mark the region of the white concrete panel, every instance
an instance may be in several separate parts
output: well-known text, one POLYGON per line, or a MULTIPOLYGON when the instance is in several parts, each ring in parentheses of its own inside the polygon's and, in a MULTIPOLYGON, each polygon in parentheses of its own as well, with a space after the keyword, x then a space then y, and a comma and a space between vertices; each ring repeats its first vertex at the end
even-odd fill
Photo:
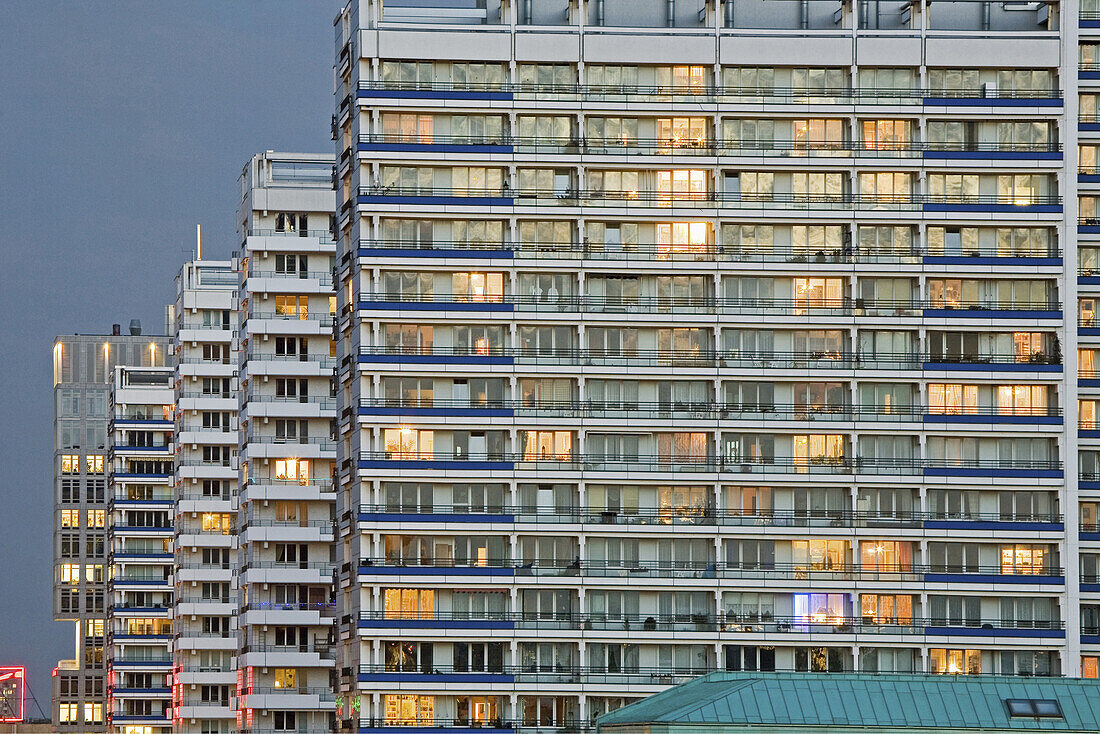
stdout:
POLYGON ((1059 41, 1055 38, 1035 38, 1013 37, 995 38, 967 37, 963 43, 958 36, 936 38, 931 35, 926 42, 926 62, 928 66, 961 67, 974 66, 977 59, 982 67, 1013 67, 1030 68, 1053 67, 1059 65, 1059 41))
POLYGON ((602 32, 594 33, 586 31, 584 39, 584 58, 586 63, 713 64, 715 60, 715 41, 713 36, 708 34, 658 33, 635 32, 619 34, 602 32))
POLYGON ((852 42, 850 37, 841 36, 829 37, 816 36, 810 37, 791 35, 745 36, 720 38, 720 62, 724 65, 753 65, 774 66, 780 58, 783 66, 837 66, 850 65, 852 58, 852 42))
POLYGON ((570 62, 575 63, 580 54, 580 37, 578 33, 524 32, 518 31, 515 38, 515 52, 516 60, 520 62, 570 62))
POLYGON ((857 39, 856 52, 856 60, 858 64, 869 66, 904 66, 915 67, 921 64, 921 43, 919 37, 894 37, 862 37, 857 39))
POLYGON ((379 30, 378 35, 378 53, 383 58, 395 59, 495 61, 508 61, 511 57, 511 42, 509 31, 491 31, 478 26, 476 32, 448 31, 379 30))

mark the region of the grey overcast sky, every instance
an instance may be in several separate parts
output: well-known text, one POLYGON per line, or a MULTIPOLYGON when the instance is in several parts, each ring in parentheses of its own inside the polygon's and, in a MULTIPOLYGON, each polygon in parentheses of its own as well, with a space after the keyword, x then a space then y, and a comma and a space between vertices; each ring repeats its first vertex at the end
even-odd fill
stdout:
POLYGON ((172 296, 174 275, 194 244, 195 223, 202 225, 205 256, 228 256, 233 247, 238 174, 252 153, 266 149, 330 153, 329 122, 332 109, 333 20, 342 0, 185 0, 175 3, 144 0, 0 0, 0 291, 2 344, 0 367, 0 664, 26 664, 35 696, 48 714, 50 673, 57 660, 73 656, 72 625, 52 623, 51 594, 52 530, 52 386, 50 350, 55 334, 109 331, 111 324, 140 318, 147 333, 163 331, 163 306, 172 296))

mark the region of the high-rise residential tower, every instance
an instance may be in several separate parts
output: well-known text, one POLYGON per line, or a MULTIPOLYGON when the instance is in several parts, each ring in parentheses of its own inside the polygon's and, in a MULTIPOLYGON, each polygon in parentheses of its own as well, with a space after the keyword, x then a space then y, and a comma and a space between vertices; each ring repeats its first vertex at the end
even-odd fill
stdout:
POLYGON ((333 527, 335 500, 332 478, 335 456, 333 425, 335 420, 332 268, 335 248, 330 226, 334 207, 331 156, 267 152, 253 157, 242 173, 238 220, 241 248, 239 255, 239 394, 240 498, 237 522, 239 553, 239 648, 237 662, 236 731, 329 731, 334 703, 332 692, 333 640, 332 615, 333 527))
POLYGON ((73 659, 59 661, 53 681, 52 718, 59 731, 106 732, 108 710, 105 645, 109 587, 108 580, 108 487, 111 469, 108 463, 109 395, 116 365, 159 368, 172 358, 166 337, 143 335, 140 323, 134 320, 125 335, 117 325, 109 335, 66 335, 55 338, 52 359, 54 394, 54 541, 54 619, 74 623, 75 646, 73 659))
MULTIPOLYGON (((1078 484, 1078 410, 1078 330, 1064 320, 1077 297, 1076 176, 1064 164, 1077 148, 1077 7, 1046 3, 777 3, 761 0, 352 1, 336 19, 336 93, 339 375, 338 716, 343 728, 406 726, 585 727, 602 712, 703 670, 726 669, 1066 675, 1095 674, 1097 638, 1095 551, 1078 557, 1078 544, 1098 541, 1078 484)), ((1081 301, 1082 341, 1092 326, 1088 299, 1081 301)))
POLYGON ((237 302, 238 273, 234 260, 186 262, 177 277, 173 335, 177 359, 175 387, 177 392, 176 434, 177 444, 174 491, 176 572, 173 714, 175 731, 184 734, 210 734, 233 731, 236 717, 230 702, 236 685, 235 664, 238 645, 237 522, 238 495, 237 302))
POLYGON ((121 734, 168 734, 172 729, 171 698, 173 631, 173 492, 175 413, 174 370, 170 367, 114 367, 108 408, 109 424, 107 523, 108 583, 106 641, 108 716, 111 731, 121 734))

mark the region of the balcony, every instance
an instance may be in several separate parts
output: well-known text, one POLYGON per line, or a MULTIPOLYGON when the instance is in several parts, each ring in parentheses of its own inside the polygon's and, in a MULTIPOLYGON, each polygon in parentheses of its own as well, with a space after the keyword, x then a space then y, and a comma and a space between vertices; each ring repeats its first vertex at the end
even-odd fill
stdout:
POLYGON ((774 510, 751 513, 735 509, 722 509, 710 507, 648 508, 626 511, 577 508, 540 508, 525 506, 502 506, 481 508, 449 505, 409 506, 364 504, 359 506, 359 522, 444 523, 466 522, 516 524, 550 524, 639 525, 673 525, 796 528, 818 527, 841 528, 880 528, 964 527, 968 524, 979 524, 990 530, 1026 530, 1058 532, 1062 530, 1063 515, 1055 513, 1027 513, 1013 514, 969 512, 957 513, 910 511, 884 512, 840 510, 774 510))
POLYGON ((660 138, 637 138, 608 140, 588 139, 582 137, 558 138, 523 137, 504 134, 496 136, 460 136, 434 135, 427 136, 372 133, 359 135, 359 151, 400 152, 420 152, 437 155, 449 152, 466 153, 516 153, 536 155, 578 155, 742 157, 917 159, 926 158, 1005 159, 1061 160, 1061 144, 1055 140, 1049 143, 1019 144, 980 141, 963 143, 901 141, 882 142, 850 140, 822 143, 791 139, 756 141, 717 140, 711 137, 688 140, 660 138))
POLYGON ((1021 91, 988 87, 937 89, 902 88, 894 89, 862 89, 857 87, 805 88, 766 86, 728 86, 705 84, 657 86, 617 85, 446 82, 402 82, 369 80, 359 82, 359 98, 396 97, 441 100, 451 98, 491 100, 511 100, 537 103, 547 101, 602 101, 669 104, 758 103, 819 105, 888 105, 961 104, 992 105, 1009 100, 1031 100, 1035 106, 1061 106, 1061 90, 1053 89, 1021 91))
POLYGON ((1035 195, 1023 200, 1010 196, 988 195, 966 195, 952 196, 914 193, 905 195, 819 194, 772 193, 762 194, 719 192, 678 193, 655 191, 614 191, 572 188, 566 189, 491 189, 424 187, 404 187, 392 185, 360 187, 359 204, 409 204, 417 206, 447 205, 452 206, 565 207, 655 208, 661 210, 715 210, 720 209, 818 211, 855 211, 943 212, 962 211, 1000 213, 1061 213, 1062 198, 1056 195, 1035 195))
POLYGON ((695 244, 618 243, 614 245, 585 242, 476 242, 437 240, 429 242, 377 239, 360 241, 358 255, 362 257, 483 258, 497 260, 554 260, 724 262, 827 263, 835 264, 856 262, 913 264, 944 262, 943 258, 951 258, 951 262, 985 264, 1013 261, 1052 266, 1061 265, 1062 251, 1056 248, 1028 248, 1013 250, 994 247, 972 247, 954 252, 924 249, 915 243, 903 248, 875 250, 865 250, 855 243, 841 247, 796 251, 789 245, 758 245, 753 247, 707 241, 695 244))
MULTIPOLYGON (((1064 637, 1064 624, 1061 620, 1030 621, 990 619, 970 621, 911 617, 876 618, 871 616, 786 617, 769 615, 751 616, 716 613, 663 615, 646 613, 611 615, 588 613, 545 614, 521 612, 504 612, 483 614, 457 613, 436 611, 431 617, 405 618, 389 613, 366 611, 359 614, 359 627, 365 629, 439 629, 504 625, 509 630, 582 630, 589 631, 694 632, 790 635, 825 634, 910 636, 945 635, 979 636, 996 635, 1019 637, 1064 637)), ((520 666, 509 666, 501 669, 501 674, 521 674, 531 671, 520 666)), ((385 666, 368 665, 360 667, 376 673, 387 672, 385 666)), ((437 675, 441 667, 433 665, 431 675, 437 675)), ((574 679, 562 682, 599 682, 574 679)), ((400 671, 405 675, 419 671, 400 671)), ((590 673, 602 674, 597 669, 590 673)))
POLYGON ((819 405, 771 403, 737 403, 714 401, 679 403, 637 401, 539 401, 506 399, 479 401, 434 398, 418 399, 373 398, 360 400, 359 414, 364 416, 425 417, 491 417, 568 418, 626 420, 646 419, 663 421, 673 418, 685 420, 836 422, 893 422, 1024 423, 1060 423, 1061 410, 1058 406, 1000 409, 994 406, 972 406, 934 410, 918 405, 877 406, 819 405))
POLYGON ((639 455, 635 457, 594 453, 563 456, 533 456, 523 453, 471 454, 458 457, 440 453, 367 451, 360 454, 360 469, 447 470, 491 471, 628 472, 656 472, 669 474, 714 473, 767 474, 889 474, 907 476, 1008 476, 1039 478, 1061 478, 1063 462, 1054 460, 944 459, 850 457, 846 456, 812 457, 684 457, 676 459, 654 455, 639 455))

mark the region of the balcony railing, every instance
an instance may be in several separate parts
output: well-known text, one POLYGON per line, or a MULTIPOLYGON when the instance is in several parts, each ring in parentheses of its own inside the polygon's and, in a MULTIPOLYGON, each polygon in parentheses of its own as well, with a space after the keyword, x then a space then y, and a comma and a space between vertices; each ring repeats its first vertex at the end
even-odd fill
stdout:
POLYGON ((675 85, 646 85, 541 84, 504 82, 494 83, 435 81, 427 82, 413 81, 366 80, 359 83, 359 90, 497 93, 508 93, 521 100, 575 99, 597 101, 607 99, 628 98, 632 101, 680 101, 690 103, 743 100, 747 101, 772 100, 790 103, 821 104, 835 103, 850 104, 923 104, 923 98, 992 99, 1061 99, 1061 91, 1056 89, 1022 90, 983 87, 965 88, 883 88, 865 89, 851 86, 814 88, 765 86, 730 86, 710 84, 675 85))
POLYGON ((838 456, 804 458, 747 456, 743 457, 666 457, 655 455, 624 456, 620 454, 577 453, 569 455, 539 455, 506 452, 456 455, 444 453, 409 451, 364 451, 359 458, 367 462, 389 461, 412 465, 418 462, 482 462, 515 464, 515 469, 524 470, 528 464, 531 469, 567 471, 625 471, 686 473, 837 474, 885 474, 920 475, 930 470, 1057 472, 1062 469, 1062 461, 1045 460, 878 458, 838 456))
POLYGON ((1017 570, 1000 565, 941 566, 912 563, 881 563, 871 566, 848 563, 767 563, 747 562, 737 563, 693 561, 682 562, 649 560, 627 561, 619 563, 585 560, 541 559, 527 560, 489 559, 483 564, 480 560, 467 564, 456 563, 451 557, 422 557, 412 559, 360 558, 359 564, 360 573, 369 574, 372 568, 421 568, 436 569, 443 576, 455 569, 489 572, 495 569, 512 571, 516 577, 529 576, 564 577, 573 576, 625 578, 766 579, 797 580, 809 579, 873 581, 883 579, 924 582, 924 574, 1029 577, 1043 578, 1062 575, 1062 568, 1049 566, 1027 570, 1017 570))
POLYGON ((245 236, 272 237, 314 237, 325 243, 329 243, 333 242, 332 233, 327 229, 310 229, 307 231, 290 231, 270 229, 249 229, 245 236))
POLYGON ((704 296, 642 296, 622 298, 587 295, 560 295, 556 296, 513 294, 496 294, 474 299, 451 294, 411 295, 391 293, 367 293, 359 308, 370 308, 372 303, 398 304, 403 303, 438 305, 441 309, 460 308, 465 305, 494 305, 511 306, 517 312, 592 313, 622 314, 627 313, 672 313, 789 316, 830 315, 850 317, 871 316, 920 316, 923 310, 968 311, 1053 311, 1061 309, 1059 302, 1006 304, 996 299, 945 302, 936 301, 848 298, 797 299, 793 298, 739 298, 704 296))
MULTIPOLYGON (((720 613, 672 614, 630 614, 503 612, 477 614, 437 611, 426 617, 405 617, 391 612, 363 611, 358 618, 363 621, 401 622, 426 619, 442 622, 508 622, 521 629, 525 628, 645 631, 706 631, 729 632, 886 634, 890 635, 927 634, 925 627, 947 627, 971 629, 1033 630, 1063 630, 1065 624, 1059 620, 968 620, 941 618, 842 616, 777 617, 772 615, 737 615, 720 613)), ((529 666, 508 666, 509 670, 520 670, 529 666)), ((362 667, 374 669, 387 667, 372 665, 362 667)), ((398 672, 420 672, 411 670, 398 672)))
MULTIPOLYGON (((421 522, 442 522, 458 515, 475 519, 479 516, 486 516, 483 522, 500 522, 499 515, 509 516, 505 523, 633 525, 649 524, 717 525, 761 527, 919 527, 926 521, 1058 524, 1064 521, 1061 513, 1005 513, 910 511, 883 512, 840 510, 774 510, 751 513, 736 509, 701 507, 641 508, 635 510, 610 510, 577 507, 551 508, 507 505, 472 507, 467 505, 405 504, 361 504, 358 511, 363 514, 423 515, 421 522)), ((408 518, 402 517, 401 522, 410 522, 408 518)))
POLYGON ((317 324, 323 327, 331 327, 333 323, 333 315, 326 313, 320 313, 308 312, 305 314, 290 314, 273 311, 250 310, 246 313, 249 318, 269 320, 290 321, 299 321, 313 324, 317 324))
POLYGON ((527 137, 510 135, 458 136, 432 134, 424 136, 401 134, 372 133, 360 135, 358 143, 366 145, 440 145, 467 146, 510 146, 521 152, 582 155, 601 154, 621 155, 724 156, 857 157, 891 158, 904 157, 921 157, 924 152, 1010 153, 1056 153, 1062 151, 1059 141, 1031 143, 1004 143, 993 141, 953 142, 881 141, 846 140, 831 142, 810 142, 792 139, 752 140, 717 140, 710 137, 690 139, 643 138, 603 139, 578 137, 527 137))
POLYGON ((380 239, 372 240, 364 239, 359 242, 360 248, 386 250, 414 250, 426 252, 451 250, 493 253, 504 251, 513 259, 540 259, 597 260, 762 262, 805 263, 888 262, 919 263, 923 257, 1059 258, 1063 252, 1055 247, 1007 249, 994 246, 970 247, 956 251, 926 250, 914 243, 899 248, 864 249, 857 244, 796 250, 789 246, 767 243, 752 245, 725 244, 710 242, 691 244, 624 243, 560 242, 479 242, 436 240, 426 242, 380 239))
POLYGON ((829 350, 800 352, 772 351, 755 353, 736 350, 712 350, 625 349, 616 352, 578 348, 498 347, 481 350, 461 347, 427 347, 374 346, 360 348, 361 356, 408 357, 411 361, 418 357, 461 358, 479 360, 497 358, 513 359, 518 364, 608 366, 712 368, 718 366, 736 366, 777 369, 827 368, 840 369, 864 368, 871 369, 921 369, 923 362, 962 364, 1060 365, 1061 355, 1034 354, 1022 357, 1014 354, 960 355, 879 352, 871 354, 829 350))
POLYGON ((1002 409, 992 406, 972 406, 948 409, 940 408, 934 410, 918 405, 877 406, 813 405, 782 403, 746 403, 705 401, 695 402, 609 401, 586 401, 522 400, 504 399, 479 401, 433 398, 410 399, 375 398, 360 400, 361 409, 406 410, 429 414, 433 411, 461 410, 472 411, 508 410, 520 415, 556 417, 605 418, 644 418, 729 419, 820 421, 919 421, 926 415, 991 417, 1052 417, 1062 415, 1059 406, 1042 406, 1002 409))
POLYGON ((360 187, 359 195, 365 197, 391 197, 469 199, 472 206, 479 204, 479 200, 488 199, 507 205, 544 207, 548 205, 629 207, 642 205, 664 208, 686 208, 707 209, 720 208, 822 210, 878 210, 921 211, 925 205, 966 206, 1006 206, 1022 208, 1033 206, 1060 206, 1062 199, 1056 195, 1029 195, 1025 197, 994 195, 964 195, 952 196, 932 194, 870 195, 849 193, 821 194, 779 192, 758 194, 746 192, 736 193, 711 191, 697 192, 621 191, 569 188, 564 189, 456 188, 380 185, 360 187))

